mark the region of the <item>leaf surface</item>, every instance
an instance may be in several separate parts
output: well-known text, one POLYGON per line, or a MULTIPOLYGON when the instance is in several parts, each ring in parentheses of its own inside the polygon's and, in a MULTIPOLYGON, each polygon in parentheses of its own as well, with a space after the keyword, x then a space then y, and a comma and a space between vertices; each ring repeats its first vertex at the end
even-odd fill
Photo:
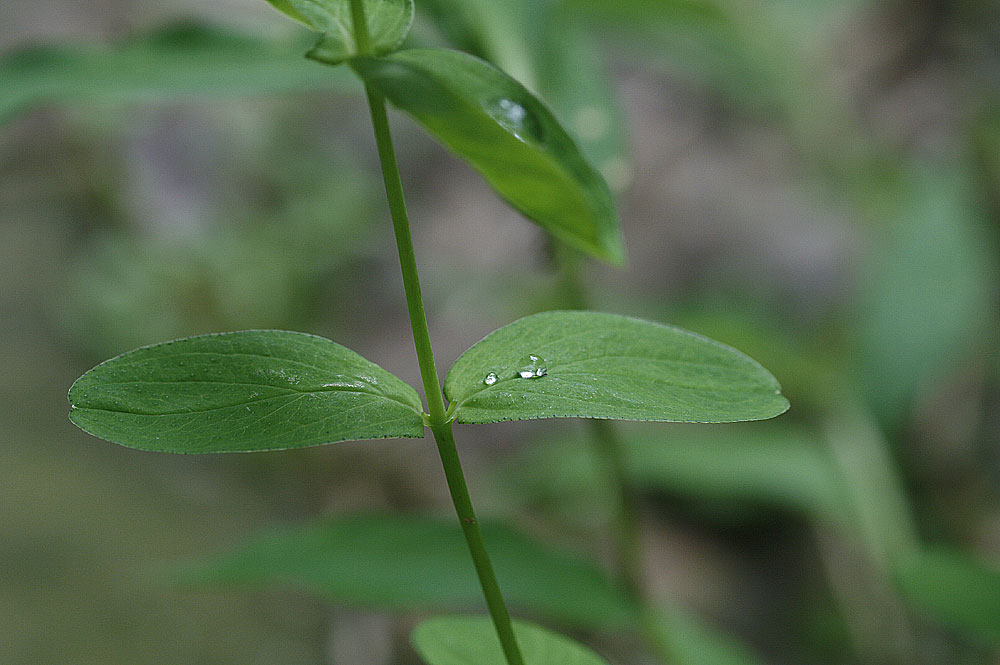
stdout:
MULTIPOLYGON (((450 616, 431 618, 420 623, 411 633, 411 641, 426 665, 508 665, 504 655, 492 621, 486 616, 450 616)), ((526 665, 607 665, 607 661, 577 642, 536 625, 521 621, 513 621, 513 629, 526 665)))
POLYGON ((727 346, 678 328, 616 315, 592 312, 562 311, 531 315, 493 332, 462 355, 451 368, 445 381, 445 392, 457 422, 470 424, 555 417, 571 417, 689 422, 727 422, 771 418, 789 408, 774 377, 752 359, 727 346))
POLYGON ((585 159, 579 149, 548 108, 518 82, 490 64, 464 53, 440 49, 417 49, 398 52, 382 58, 355 58, 351 64, 368 85, 413 117, 449 149, 476 168, 489 183, 513 207, 557 237, 582 250, 613 263, 623 262, 623 250, 615 205, 606 182, 585 159))
MULTIPOLYGON (((350 0, 266 0, 277 10, 323 35, 308 56, 329 64, 338 64, 356 55, 358 50, 354 35, 350 0)), ((408 33, 414 17, 414 0, 363 0, 366 20, 371 41, 376 54, 390 53, 399 46, 408 33)))
POLYGON ((240 452, 293 448, 356 439, 424 436, 420 400, 412 387, 354 352, 321 337, 285 331, 249 331, 192 337, 138 349, 102 363, 79 378, 70 389, 71 421, 92 435, 133 448, 176 453, 240 452))

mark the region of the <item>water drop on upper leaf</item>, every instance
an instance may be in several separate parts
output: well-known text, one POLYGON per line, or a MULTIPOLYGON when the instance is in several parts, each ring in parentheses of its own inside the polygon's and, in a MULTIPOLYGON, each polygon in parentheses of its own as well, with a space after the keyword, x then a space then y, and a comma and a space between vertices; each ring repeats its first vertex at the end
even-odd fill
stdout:
POLYGON ((530 141, 540 143, 544 141, 544 133, 541 122, 522 104, 508 97, 502 97, 486 104, 485 109, 495 120, 517 138, 526 143, 530 141))
POLYGON ((498 382, 498 377, 495 372, 491 372, 484 378, 483 382, 486 386, 491 386, 498 382))

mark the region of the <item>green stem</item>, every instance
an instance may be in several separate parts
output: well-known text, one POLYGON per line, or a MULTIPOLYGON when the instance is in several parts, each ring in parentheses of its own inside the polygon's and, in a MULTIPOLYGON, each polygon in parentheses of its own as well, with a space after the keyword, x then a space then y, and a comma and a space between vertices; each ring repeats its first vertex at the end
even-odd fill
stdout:
POLYGON ((351 13, 353 28, 353 32, 356 43, 358 54, 364 56, 373 55, 374 52, 372 48, 370 35, 364 11, 363 0, 351 0, 351 13))
MULTIPOLYGON (((388 122, 384 97, 366 84, 367 97, 383 174, 384 183, 394 230, 411 326, 431 423, 442 423, 445 419, 445 409, 441 387, 435 364, 421 291, 403 190, 388 122)), ((355 0, 352 6, 361 2, 355 0)))
POLYGON ((608 420, 589 420, 593 440, 596 448, 603 458, 612 480, 617 496, 616 532, 622 580, 629 594, 637 604, 645 605, 645 592, 638 498, 628 482, 623 444, 614 426, 608 420))
MULTIPOLYGON (((480 583, 508 665, 524 665, 511 622, 479 525, 471 500, 453 435, 451 423, 447 422, 443 395, 431 345, 402 185, 387 116, 384 97, 366 84, 366 92, 396 240, 408 311, 422 380, 428 407, 428 423, 435 437, 449 489, 480 583)), ((361 0, 350 0, 359 55, 371 55, 371 48, 361 0)))
POLYGON ((615 532, 619 562, 619 576, 627 594, 637 609, 639 616, 639 629, 648 646, 658 659, 664 662, 674 662, 674 649, 669 633, 664 631, 664 620, 654 609, 655 605, 647 590, 644 571, 639 498, 628 480, 624 444, 615 426, 609 420, 589 420, 594 445, 605 462, 617 499, 615 532))
POLYGON ((431 425, 438 448, 453 503, 464 533, 487 605, 507 661, 511 665, 525 665, 514 634, 511 622, 481 531, 471 500, 454 439, 451 422, 431 425))

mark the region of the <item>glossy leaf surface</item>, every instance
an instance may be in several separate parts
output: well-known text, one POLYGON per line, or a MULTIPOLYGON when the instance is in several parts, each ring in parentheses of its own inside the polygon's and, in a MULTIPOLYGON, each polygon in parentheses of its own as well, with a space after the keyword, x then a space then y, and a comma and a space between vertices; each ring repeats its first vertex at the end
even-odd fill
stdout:
MULTIPOLYGON (((486 616, 450 616, 431 618, 419 624, 411 633, 411 641, 426 665, 508 665, 504 655, 492 621, 486 616)), ((526 665, 607 665, 607 661, 573 640, 533 624, 515 620, 513 627, 518 644, 526 665)))
POLYGON ((623 262, 623 250, 614 203, 606 183, 587 161, 548 108, 514 79, 485 62, 467 54, 441 49, 406 50, 381 58, 356 58, 351 64, 367 84, 419 121, 430 133, 477 170, 507 202, 555 236, 576 247, 615 264, 623 262))
MULTIPOLYGON (((183 576, 190 582, 230 585, 290 584, 330 600, 377 608, 457 610, 481 606, 481 592, 461 529, 454 520, 396 516, 354 515, 281 530, 261 537, 230 554, 191 567, 183 576)), ((635 614, 623 591, 614 586, 595 565, 573 554, 545 546, 504 525, 485 523, 482 530, 505 596, 512 605, 549 618, 582 627, 632 626, 635 614)))
POLYGON ((988 566, 960 552, 941 549, 922 552, 901 561, 896 570, 897 584, 911 604, 923 610, 943 623, 987 643, 1000 646, 1000 568, 988 566))
MULTIPOLYGON (((329 64, 337 64, 359 53, 354 35, 350 0, 267 0, 276 10, 324 35, 309 54, 313 58, 329 64)), ((366 21, 374 50, 376 54, 388 53, 396 49, 407 35, 414 16, 413 0, 363 0, 366 21)))
POLYGON ((555 417, 571 417, 689 422, 727 422, 770 418, 783 412, 789 407, 775 378, 752 359, 725 345, 674 327, 611 314, 563 311, 531 315, 493 332, 462 355, 448 373, 444 388, 457 422, 470 424, 555 417))
POLYGON ((314 89, 336 89, 356 86, 345 73, 326 70, 304 60, 301 55, 310 42, 271 42, 192 22, 183 22, 107 47, 67 45, 37 47, 0 57, 0 123, 36 105, 55 102, 63 104, 100 101, 120 102, 168 98, 174 99, 179 95, 217 96, 243 94, 256 95, 314 89))
POLYGON ((71 421, 89 433, 119 444, 146 450, 183 453, 238 452, 293 448, 348 440, 424 436, 419 397, 409 385, 355 353, 322 337, 283 331, 248 331, 192 337, 138 349, 102 363, 79 378, 70 389, 71 421))

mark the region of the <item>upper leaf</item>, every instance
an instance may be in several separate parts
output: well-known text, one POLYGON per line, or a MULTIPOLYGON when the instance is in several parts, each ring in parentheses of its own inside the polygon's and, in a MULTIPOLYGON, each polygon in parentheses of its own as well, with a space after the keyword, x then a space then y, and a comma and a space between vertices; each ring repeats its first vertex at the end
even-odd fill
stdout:
MULTIPOLYGON (((276 10, 324 35, 309 54, 311 58, 330 64, 338 64, 358 54, 349 0, 267 0, 276 10)), ((400 45, 408 33, 414 17, 413 0, 363 0, 366 21, 375 53, 379 55, 393 51, 400 45)))
POLYGON ((548 108, 514 79, 493 66, 468 54, 440 49, 405 50, 382 58, 355 58, 351 64, 366 83, 416 119, 442 143, 477 169, 499 194, 515 208, 564 242, 618 265, 624 256, 615 206, 607 184, 588 162, 548 108))
POLYGON ((192 337, 138 349, 102 363, 79 378, 70 389, 71 421, 90 434, 133 448, 176 453, 242 452, 294 448, 348 440, 399 437, 423 437, 420 397, 409 385, 354 352, 319 336, 283 331, 248 331, 192 337))
POLYGON ((455 419, 461 423, 483 423, 553 417, 573 417, 684 422, 725 422, 766 419, 784 412, 789 407, 775 378, 756 362, 732 348, 682 329, 622 316, 592 312, 561 311, 531 315, 493 332, 463 354, 452 366, 444 385, 455 419))
MULTIPOLYGON (((411 634, 412 643, 427 665, 507 665, 494 625, 487 616, 451 616, 431 618, 419 624, 411 634)), ((527 622, 515 621, 513 625, 515 635, 526 665, 607 665, 606 661, 582 645, 568 638, 527 622)))

